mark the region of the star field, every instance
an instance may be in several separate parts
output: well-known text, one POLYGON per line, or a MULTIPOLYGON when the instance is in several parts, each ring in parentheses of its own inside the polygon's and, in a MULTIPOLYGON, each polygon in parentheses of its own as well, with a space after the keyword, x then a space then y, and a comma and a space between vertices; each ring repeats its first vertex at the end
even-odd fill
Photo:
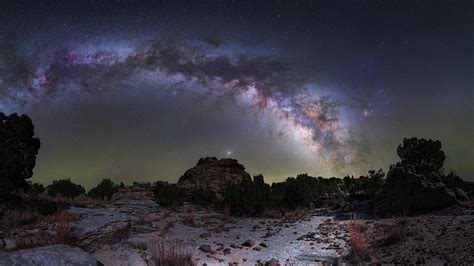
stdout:
POLYGON ((363 1, 353 3, 306 1, 272 3, 266 2, 205 1, 200 3, 127 1, 91 1, 83 4, 51 1, 30 3, 21 1, 5 4, 0 14, 5 22, 0 27, 0 111, 26 113, 32 117, 42 143, 33 180, 47 183, 54 179, 67 177, 89 186, 104 177, 123 182, 160 179, 174 181, 199 158, 205 156, 232 157, 238 159, 254 174, 263 173, 270 182, 303 172, 326 176, 359 175, 370 169, 387 168, 395 159, 395 149, 403 137, 413 136, 440 139, 447 155, 446 170, 455 169, 463 178, 472 180, 474 152, 466 142, 472 142, 473 124, 472 25, 470 1, 450 3, 444 1, 392 3, 363 1))

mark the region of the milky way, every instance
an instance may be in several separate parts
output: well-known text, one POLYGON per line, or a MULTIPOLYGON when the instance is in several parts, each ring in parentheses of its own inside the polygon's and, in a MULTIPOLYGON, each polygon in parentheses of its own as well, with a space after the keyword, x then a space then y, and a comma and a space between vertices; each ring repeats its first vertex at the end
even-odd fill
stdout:
POLYGON ((93 4, 51 3, 30 4, 13 2, 0 11, 5 23, 0 24, 0 111, 26 113, 32 117, 42 144, 34 179, 45 183, 66 176, 91 186, 101 177, 128 182, 137 178, 153 181, 159 178, 173 181, 201 156, 235 157, 245 164, 251 173, 262 173, 272 181, 302 172, 318 175, 362 174, 373 168, 386 168, 397 160, 395 150, 402 138, 414 136, 441 139, 447 155, 447 167, 469 177, 474 170, 468 159, 474 155, 460 140, 469 138, 472 132, 472 80, 469 39, 472 34, 464 25, 469 24, 468 1, 447 7, 440 3, 427 6, 421 3, 414 4, 357 6, 343 4, 327 5, 320 3, 282 3, 273 5, 214 2, 196 3, 109 3, 105 1, 93 4), (446 9, 458 16, 445 16, 446 9))
POLYGON ((192 83, 198 83, 204 87, 210 97, 218 95, 230 95, 248 108, 265 109, 289 123, 312 148, 320 150, 319 155, 328 159, 330 163, 351 164, 355 147, 350 145, 350 139, 338 116, 338 103, 326 95, 318 95, 318 91, 310 92, 305 86, 304 82, 290 75, 284 64, 266 57, 248 57, 242 54, 237 56, 213 53, 208 50, 174 42, 156 41, 130 48, 126 51, 120 51, 113 47, 99 49, 89 46, 78 48, 51 48, 45 51, 35 51, 37 57, 25 59, 13 58, 12 65, 17 65, 24 68, 5 73, 11 78, 2 80, 7 89, 4 101, 9 103, 6 108, 26 108, 46 102, 51 98, 60 96, 72 86, 92 96, 97 90, 112 89, 119 83, 137 76, 145 72, 149 75, 158 75, 162 78, 174 80, 177 84, 180 79, 192 83))

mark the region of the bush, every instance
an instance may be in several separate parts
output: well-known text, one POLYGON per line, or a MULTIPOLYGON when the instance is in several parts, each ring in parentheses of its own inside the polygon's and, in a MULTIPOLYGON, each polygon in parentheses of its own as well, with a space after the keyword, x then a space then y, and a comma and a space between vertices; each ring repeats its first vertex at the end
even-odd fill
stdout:
POLYGON ((46 191, 46 190, 42 184, 37 183, 33 183, 29 185, 28 192, 34 195, 37 195, 42 193, 46 191))
POLYGON ((170 184, 167 182, 162 181, 158 181, 154 183, 153 188, 154 197, 156 202, 161 205, 167 207, 174 205, 181 205, 183 201, 184 194, 180 188, 178 188, 176 184, 170 184))
POLYGON ((114 193, 116 193, 119 189, 119 185, 114 184, 110 179, 103 179, 97 186, 93 188, 88 192, 88 196, 95 198, 107 199, 110 200, 114 193))
POLYGON ((193 192, 191 196, 191 202, 192 202, 197 205, 206 206, 214 205, 218 201, 214 192, 213 191, 200 188, 193 192))
POLYGON ((269 185, 264 183, 262 175, 256 175, 253 180, 244 180, 240 183, 236 184, 229 184, 226 188, 224 194, 224 199, 225 205, 229 208, 231 215, 242 216, 252 216, 263 213, 266 210, 275 207, 275 202, 272 197, 271 188, 269 185))
POLYGON ((280 204, 287 208, 292 210, 303 207, 307 207, 311 204, 314 199, 313 191, 314 191, 315 186, 312 191, 311 184, 311 179, 306 176, 299 176, 296 178, 288 178, 285 185, 283 197, 283 202, 280 204))
POLYGON ((53 183, 47 187, 48 195, 54 197, 58 196, 59 195, 68 198, 72 198, 80 195, 85 193, 85 188, 80 185, 74 183, 69 180, 71 179, 64 179, 60 180, 57 180, 53 181, 53 183))
POLYGON ((40 140, 34 137, 34 126, 30 118, 25 115, 19 116, 15 114, 8 116, 0 112, 0 189, 5 189, 6 191, 15 190, 28 187, 27 180, 33 175, 33 171, 36 161, 36 156, 40 147, 40 140))

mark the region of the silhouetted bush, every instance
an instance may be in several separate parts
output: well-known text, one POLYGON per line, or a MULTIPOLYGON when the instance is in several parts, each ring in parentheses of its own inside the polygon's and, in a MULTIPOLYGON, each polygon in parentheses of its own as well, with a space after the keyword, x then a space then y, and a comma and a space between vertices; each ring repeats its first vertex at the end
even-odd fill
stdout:
POLYGON ((433 140, 419 139, 415 137, 413 138, 404 138, 402 144, 398 146, 397 153, 401 160, 401 165, 409 165, 414 167, 418 171, 439 171, 442 169, 445 158, 445 154, 441 149, 442 145, 439 140, 433 140))
POLYGON ((45 186, 44 188, 43 184, 37 183, 33 183, 29 185, 28 192, 32 194, 40 194, 46 191, 45 186))
POLYGON ((110 179, 106 179, 104 178, 97 186, 93 188, 88 192, 88 196, 89 196, 93 198, 98 198, 110 200, 114 193, 116 193, 119 189, 119 185, 114 184, 110 179))
POLYGON ((197 205, 206 206, 214 205, 218 201, 214 192, 212 191, 201 188, 194 191, 191 195, 191 202, 197 205))
POLYGON ((55 197, 59 195, 68 198, 72 198, 80 195, 85 193, 85 188, 80 185, 74 183, 69 180, 71 179, 64 179, 60 180, 57 180, 53 181, 53 183, 47 187, 47 191, 49 196, 55 197))
POLYGON ((242 216, 252 216, 263 213, 266 210, 274 208, 276 201, 273 200, 270 186, 264 183, 263 176, 261 175, 256 175, 253 180, 244 180, 240 183, 236 184, 229 184, 226 188, 224 194, 224 198, 225 204, 229 207, 231 215, 242 216))
POLYGON ((0 112, 0 188, 7 191, 16 190, 20 188, 26 188, 28 185, 27 180, 33 175, 32 171, 35 165, 36 160, 36 156, 40 147, 40 140, 34 137, 34 127, 30 118, 25 115, 19 116, 15 114, 8 116, 0 112))
POLYGON ((167 182, 162 181, 158 181, 153 184, 153 190, 155 201, 159 204, 166 207, 168 206, 175 205, 181 205, 183 201, 184 195, 180 188, 178 188, 176 184, 170 184, 167 182))
POLYGON ((241 216, 253 216, 262 214, 268 210, 273 210, 283 208, 292 209, 310 207, 311 203, 319 193, 317 189, 318 180, 305 174, 300 175, 295 178, 288 178, 285 182, 273 183, 272 186, 265 183, 262 175, 254 176, 253 180, 245 180, 237 184, 229 184, 226 188, 224 195, 225 204, 229 207, 232 215, 241 216))
POLYGON ((462 178, 461 178, 452 171, 447 175, 446 176, 442 176, 442 180, 444 184, 445 183, 447 187, 453 190, 457 188, 465 189, 467 188, 465 183, 462 178))
POLYGON ((352 176, 346 176, 342 179, 343 183, 341 187, 340 187, 342 191, 346 193, 351 195, 360 194, 365 194, 368 196, 375 196, 376 192, 380 189, 384 182, 385 174, 381 168, 377 171, 373 170, 369 170, 367 176, 360 176, 359 178, 355 178, 352 176))

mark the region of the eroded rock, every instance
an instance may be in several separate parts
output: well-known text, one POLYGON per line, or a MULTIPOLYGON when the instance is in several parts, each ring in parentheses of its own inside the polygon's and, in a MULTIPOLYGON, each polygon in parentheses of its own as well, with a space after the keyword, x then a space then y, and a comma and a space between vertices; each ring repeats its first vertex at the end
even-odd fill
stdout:
POLYGON ((196 166, 186 171, 183 176, 181 176, 177 184, 188 196, 199 190, 210 191, 215 194, 216 198, 219 200, 223 198, 223 193, 227 184, 232 183, 234 184, 246 179, 251 180, 250 175, 245 171, 245 167, 236 160, 227 158, 218 160, 216 157, 208 157, 199 159, 199 160, 196 166))
POLYGON ((77 265, 92 266, 99 265, 96 259, 92 255, 77 247, 72 247, 65 245, 60 244, 56 245, 53 245, 17 251, 11 252, 4 252, 0 253, 0 265, 16 265, 20 266, 47 265, 77 265))

